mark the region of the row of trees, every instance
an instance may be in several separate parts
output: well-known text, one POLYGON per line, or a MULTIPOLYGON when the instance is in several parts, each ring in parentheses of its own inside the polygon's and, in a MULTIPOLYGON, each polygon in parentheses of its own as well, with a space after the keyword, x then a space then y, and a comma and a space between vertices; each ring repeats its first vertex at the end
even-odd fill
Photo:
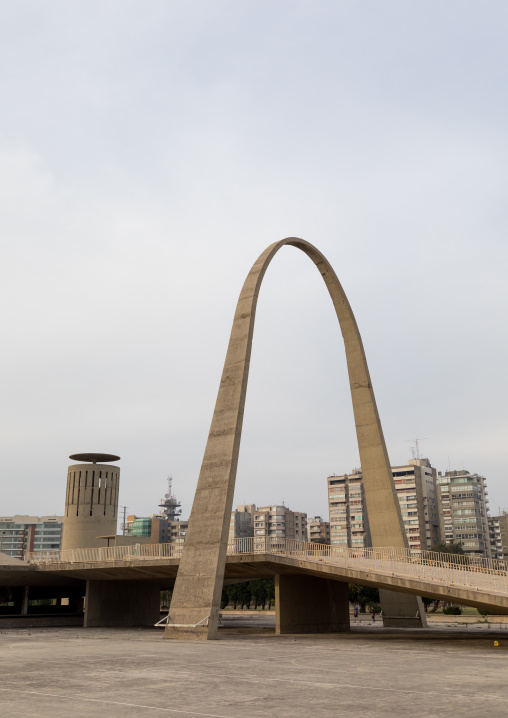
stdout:
MULTIPOLYGON (((230 605, 233 609, 255 608, 268 609, 275 604, 275 595, 274 578, 260 579, 223 586, 221 605, 222 610, 230 605)), ((354 604, 358 603, 361 612, 365 612, 368 606, 379 606, 379 592, 377 588, 352 584, 348 585, 349 601, 354 604)))
POLYGON ((263 578, 224 586, 221 599, 221 608, 231 605, 233 609, 242 608, 251 608, 258 609, 260 606, 262 610, 269 609, 275 603, 275 587, 273 578, 263 578))

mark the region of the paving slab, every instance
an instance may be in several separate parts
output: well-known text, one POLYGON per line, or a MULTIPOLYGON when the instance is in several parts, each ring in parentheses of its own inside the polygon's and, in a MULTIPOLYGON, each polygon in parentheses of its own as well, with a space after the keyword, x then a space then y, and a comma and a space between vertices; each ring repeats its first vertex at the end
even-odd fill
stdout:
POLYGON ((350 718, 364 717, 423 716, 431 718, 473 718, 508 715, 508 630, 466 629, 423 631, 384 630, 379 627, 354 626, 350 634, 330 635, 275 636, 270 626, 231 626, 220 631, 216 642, 164 641, 162 629, 105 629, 59 628, 12 629, 0 631, 0 718, 85 718, 103 716, 110 718, 132 718, 161 716, 219 718, 298 717, 304 716, 350 718))

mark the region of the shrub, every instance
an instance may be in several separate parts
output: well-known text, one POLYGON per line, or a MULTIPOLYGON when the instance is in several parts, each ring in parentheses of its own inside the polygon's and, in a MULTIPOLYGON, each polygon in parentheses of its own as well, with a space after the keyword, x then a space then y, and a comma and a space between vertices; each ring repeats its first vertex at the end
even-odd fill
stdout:
POLYGON ((489 611, 485 609, 482 609, 478 608, 477 610, 480 615, 484 616, 495 615, 492 611, 489 611))
POLYGON ((462 608, 459 606, 448 606, 443 609, 443 614, 450 615, 461 615, 462 613, 462 608))

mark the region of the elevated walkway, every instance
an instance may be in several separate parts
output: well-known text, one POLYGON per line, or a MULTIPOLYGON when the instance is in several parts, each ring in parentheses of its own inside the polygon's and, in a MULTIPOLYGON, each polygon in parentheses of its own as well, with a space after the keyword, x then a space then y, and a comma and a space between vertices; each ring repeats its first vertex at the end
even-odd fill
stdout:
MULTIPOLYGON (((508 614, 508 564, 503 561, 405 549, 385 548, 351 549, 292 540, 254 537, 234 540, 228 544, 225 580, 229 582, 278 575, 302 574, 339 581, 375 586, 379 588, 457 603, 508 614)), ((29 555, 30 566, 35 569, 40 582, 42 573, 60 579, 103 581, 159 581, 162 585, 173 580, 177 572, 183 545, 165 544, 138 544, 140 545, 33 553, 29 555)))

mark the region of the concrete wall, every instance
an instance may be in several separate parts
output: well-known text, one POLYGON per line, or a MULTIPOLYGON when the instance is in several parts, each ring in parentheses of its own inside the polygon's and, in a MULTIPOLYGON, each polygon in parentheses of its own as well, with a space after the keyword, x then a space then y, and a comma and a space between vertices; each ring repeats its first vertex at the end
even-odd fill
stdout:
POLYGON ((152 626, 160 620, 160 582, 138 581, 96 581, 88 580, 86 591, 84 627, 111 627, 152 626))
POLYGON ((84 464, 69 465, 68 469, 64 524, 62 538, 62 550, 77 548, 88 548, 106 546, 105 540, 96 537, 107 535, 116 535, 118 516, 118 500, 120 467, 107 464, 84 464))
POLYGON ((307 633, 318 633, 345 632, 350 630, 348 591, 348 584, 328 579, 323 579, 303 574, 287 575, 279 575, 275 577, 276 634, 307 633))

